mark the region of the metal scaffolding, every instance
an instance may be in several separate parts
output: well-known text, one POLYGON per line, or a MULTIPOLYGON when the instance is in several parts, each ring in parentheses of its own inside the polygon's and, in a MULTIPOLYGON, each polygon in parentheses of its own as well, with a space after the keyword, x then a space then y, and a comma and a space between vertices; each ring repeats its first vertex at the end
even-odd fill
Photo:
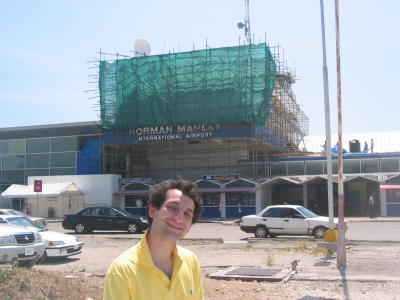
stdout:
MULTIPOLYGON (((265 104, 269 108, 268 117, 263 125, 257 124, 258 128, 264 128, 251 136, 230 137, 215 139, 205 139, 178 141, 171 141, 144 143, 103 143, 103 173, 112 173, 121 174, 124 178, 142 177, 151 178, 155 181, 161 181, 172 177, 181 176, 192 179, 197 179, 204 175, 211 174, 238 174, 243 177, 263 178, 270 175, 269 159, 275 157, 288 157, 298 155, 301 151, 299 147, 304 138, 308 133, 308 119, 297 102, 291 86, 295 81, 295 75, 290 71, 284 58, 284 53, 281 46, 268 46, 276 66, 275 83, 271 97, 265 99, 265 104)), ((120 55, 110 59, 108 55, 101 53, 98 65, 103 61, 111 62, 119 59, 120 55)), ((214 96, 208 94, 209 100, 214 96)), ((222 80, 216 76, 214 80, 222 80)), ((104 106, 99 108, 104 112, 104 106)), ((256 68, 260 68, 259 64, 256 68)))
POLYGON ((306 116, 297 102, 295 95, 292 90, 292 84, 294 84, 296 80, 295 75, 288 67, 284 57, 284 52, 282 46, 273 46, 275 47, 270 47, 276 64, 276 83, 271 102, 271 108, 272 112, 270 120, 268 122, 268 126, 274 129, 287 143, 282 155, 289 156, 299 151, 299 147, 305 136, 308 136, 308 127, 309 121, 307 116, 306 116))

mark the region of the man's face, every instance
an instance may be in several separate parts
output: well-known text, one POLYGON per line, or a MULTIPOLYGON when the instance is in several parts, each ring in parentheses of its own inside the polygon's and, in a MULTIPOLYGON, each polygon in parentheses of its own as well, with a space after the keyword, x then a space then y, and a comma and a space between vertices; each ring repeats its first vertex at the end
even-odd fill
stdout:
POLYGON ((175 189, 167 191, 165 200, 162 206, 158 209, 150 205, 149 208, 149 214, 153 221, 151 227, 151 234, 161 234, 162 236, 175 241, 182 239, 191 227, 194 210, 194 201, 179 190, 175 189))

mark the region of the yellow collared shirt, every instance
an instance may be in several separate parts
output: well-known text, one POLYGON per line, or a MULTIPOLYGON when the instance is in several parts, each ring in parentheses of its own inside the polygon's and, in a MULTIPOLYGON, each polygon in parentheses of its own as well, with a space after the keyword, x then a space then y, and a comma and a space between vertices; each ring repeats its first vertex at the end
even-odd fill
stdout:
POLYGON ((138 244, 121 254, 118 258, 114 260, 108 270, 105 281, 103 300, 174 300, 189 299, 204 300, 200 266, 197 257, 190 251, 181 247, 177 246, 174 251, 174 262, 171 280, 159 269, 153 263, 146 239, 146 235, 144 235, 138 244))

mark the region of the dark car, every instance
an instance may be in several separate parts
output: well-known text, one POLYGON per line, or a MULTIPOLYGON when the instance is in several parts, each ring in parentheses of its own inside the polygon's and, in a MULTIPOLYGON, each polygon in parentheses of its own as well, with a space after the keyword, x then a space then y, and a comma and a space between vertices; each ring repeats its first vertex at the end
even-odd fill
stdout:
POLYGON ((124 210, 108 206, 91 206, 83 209, 76 213, 68 214, 64 214, 62 225, 64 229, 70 229, 75 230, 76 233, 92 232, 94 230, 125 230, 131 233, 139 233, 147 229, 149 226, 148 220, 143 217, 132 215, 128 212, 124 210))

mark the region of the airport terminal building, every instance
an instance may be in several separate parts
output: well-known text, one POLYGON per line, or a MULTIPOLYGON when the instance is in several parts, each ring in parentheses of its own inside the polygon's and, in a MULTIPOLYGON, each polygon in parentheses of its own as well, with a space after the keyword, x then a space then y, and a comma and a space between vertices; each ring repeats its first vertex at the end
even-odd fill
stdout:
MULTIPOLYGON (((203 218, 215 218, 220 216, 219 206, 222 202, 223 217, 232 218, 257 212, 267 205, 286 202, 304 205, 321 214, 327 214, 326 171, 326 158, 324 154, 307 151, 305 138, 308 134, 308 120, 297 102, 291 87, 295 80, 293 75, 282 61, 279 47, 268 47, 265 43, 250 45, 109 60, 99 60, 100 121, 7 128, 0 129, 0 185, 2 193, 1 205, 15 208, 34 203, 35 193, 27 195, 21 192, 36 179, 42 180, 43 184, 74 183, 81 192, 79 205, 99 204, 119 206, 137 214, 147 214, 141 205, 147 202, 148 195, 155 186, 170 178, 184 177, 196 182, 203 196, 205 208, 203 218), (88 189, 85 183, 102 174, 111 174, 105 199, 94 195, 103 193, 88 189)), ((400 215, 399 161, 400 153, 351 153, 344 158, 346 211, 347 215, 366 215, 367 197, 372 192, 379 201, 379 215, 400 215)), ((43 194, 43 201, 48 203, 39 213, 47 217, 54 197, 43 194)), ((334 157, 333 171, 337 170, 337 161, 334 157)))

